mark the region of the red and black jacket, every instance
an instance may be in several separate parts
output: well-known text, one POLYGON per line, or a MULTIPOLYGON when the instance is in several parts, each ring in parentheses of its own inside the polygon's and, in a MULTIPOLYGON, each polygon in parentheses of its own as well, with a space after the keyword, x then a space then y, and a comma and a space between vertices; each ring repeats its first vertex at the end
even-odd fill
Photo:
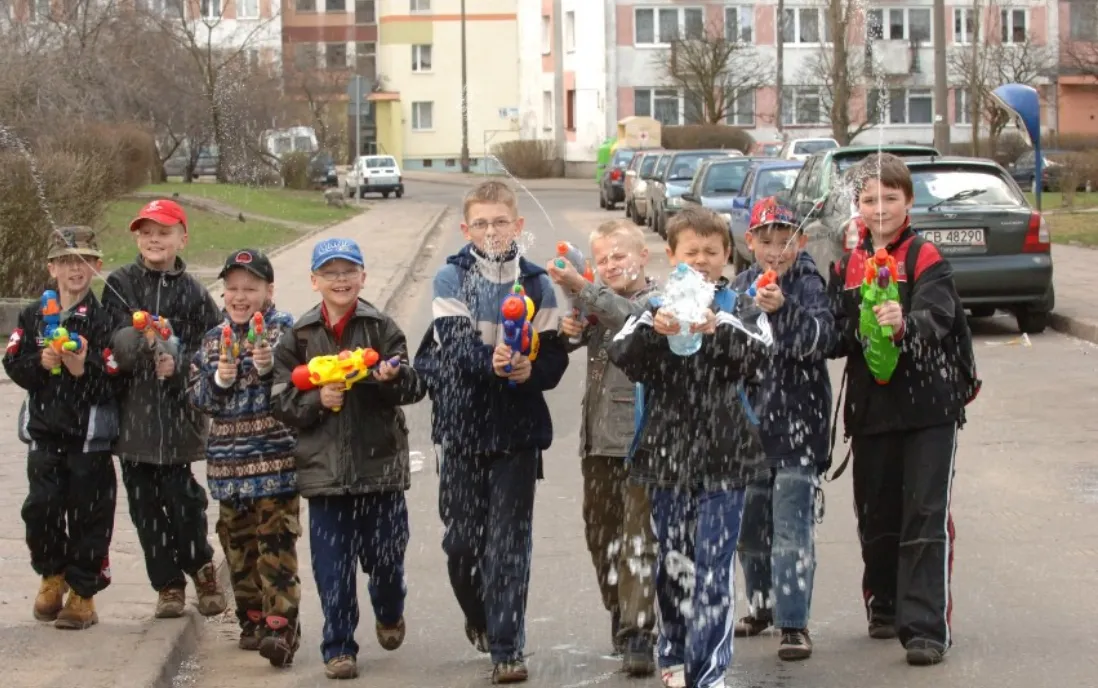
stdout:
POLYGON ((847 357, 848 387, 844 407, 844 424, 847 437, 922 428, 947 423, 963 423, 965 402, 959 362, 955 347, 948 345, 947 340, 961 328, 967 328, 950 266, 932 243, 920 240, 916 243, 918 254, 910 261, 908 255, 918 235, 907 225, 886 249, 896 260, 900 302, 904 311, 904 325, 896 336, 902 353, 890 382, 883 385, 877 383, 869 371, 863 355, 863 344, 858 335, 862 283, 866 262, 873 253, 872 239, 862 225, 858 247, 831 266, 828 290, 836 326, 839 333, 829 354, 831 358, 847 357), (914 275, 905 274, 909 265, 914 265, 914 275))

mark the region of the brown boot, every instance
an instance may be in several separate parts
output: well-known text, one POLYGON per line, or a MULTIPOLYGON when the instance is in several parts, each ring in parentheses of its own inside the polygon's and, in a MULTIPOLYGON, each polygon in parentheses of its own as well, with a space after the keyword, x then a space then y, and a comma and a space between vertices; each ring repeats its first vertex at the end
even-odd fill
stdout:
POLYGON ((198 570, 193 576, 196 592, 198 599, 196 605, 200 614, 207 617, 215 616, 224 612, 227 607, 226 598, 217 578, 217 572, 213 562, 209 562, 198 570))
POLYGON ((186 600, 186 593, 184 587, 171 587, 160 590, 154 614, 155 618, 161 619, 182 617, 184 613, 186 600))
POLYGON ((291 666, 295 654, 300 644, 300 627, 298 623, 281 616, 267 616, 266 621, 266 633, 260 642, 259 651, 260 655, 267 659, 272 666, 279 667, 291 666))
POLYGON ((387 651, 394 651, 400 647, 405 639, 406 631, 406 627, 403 615, 394 625, 385 625, 378 621, 376 622, 375 629, 377 640, 380 646, 387 651))
POLYGON ((74 592, 70 592, 63 608, 58 615, 54 624, 57 629, 84 630, 98 623, 98 619, 93 598, 85 598, 74 592))
POLYGON ((265 625, 261 611, 257 610, 247 610, 246 615, 247 619, 241 624, 241 631, 238 643, 239 649, 247 651, 258 651, 265 631, 265 625))
POLYGON ((65 594, 68 590, 68 586, 62 575, 42 577, 39 590, 34 602, 33 612, 34 618, 40 621, 54 621, 63 607, 65 594))

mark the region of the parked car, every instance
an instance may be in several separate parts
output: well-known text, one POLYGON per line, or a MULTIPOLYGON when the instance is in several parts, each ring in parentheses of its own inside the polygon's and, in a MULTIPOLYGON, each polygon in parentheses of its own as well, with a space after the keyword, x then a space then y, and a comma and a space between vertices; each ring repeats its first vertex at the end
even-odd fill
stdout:
POLYGON ((788 140, 776 156, 784 159, 801 160, 805 160, 812 155, 827 150, 839 148, 838 142, 832 138, 801 138, 788 140))
POLYGON ((618 148, 613 154, 609 163, 603 173, 599 183, 600 193, 600 208, 611 210, 615 208, 616 204, 625 200, 624 182, 625 178, 625 170, 629 165, 635 154, 635 150, 624 148, 618 148))
POLYGON ((394 193, 398 199, 404 195, 404 187, 401 170, 394 157, 387 155, 367 155, 358 157, 348 174, 345 184, 345 191, 350 198, 354 198, 356 194, 361 198, 368 193, 380 193, 385 199, 394 193))
POLYGON ((643 199, 647 183, 644 175, 650 175, 663 152, 660 148, 640 151, 635 155, 625 173, 626 177, 624 184, 625 196, 624 201, 626 217, 639 224, 642 223, 637 208, 637 197, 639 196, 643 199))
MULTIPOLYGON (((211 148, 204 148, 200 150, 194 167, 192 178, 196 180, 203 176, 216 176, 219 159, 215 146, 211 148)), ((164 163, 165 175, 171 177, 185 177, 189 153, 185 146, 180 146, 164 163)))
POLYGON ((759 157, 777 157, 784 145, 783 141, 777 140, 773 141, 756 141, 748 151, 748 155, 759 157))
POLYGON ((637 184, 634 188, 633 197, 634 215, 633 219, 635 223, 643 225, 650 226, 649 212, 650 206, 648 202, 648 187, 663 174, 670 162, 673 152, 664 151, 655 155, 655 162, 650 172, 639 172, 637 184))
POLYGON ((737 271, 748 267, 753 261, 753 255, 747 246, 745 236, 750 220, 751 211, 755 203, 762 198, 778 195, 790 189, 804 163, 800 161, 775 159, 761 159, 750 168, 738 194, 731 199, 731 209, 727 212, 733 244, 732 261, 737 271))
MULTIPOLYGON (((1077 152, 1054 149, 1042 152, 1043 170, 1042 179, 1042 191, 1061 190, 1062 185, 1061 178, 1072 156, 1083 155, 1077 152)), ((1036 163, 1035 151, 1030 150, 1022 153, 1017 160, 1009 165, 1010 173, 1020 187, 1027 191, 1035 191, 1036 163)), ((1078 181, 1078 191, 1086 190, 1088 180, 1081 177, 1078 181)))
POLYGON ((703 160, 714 157, 743 157, 739 150, 691 150, 671 151, 663 174, 651 180, 647 187, 648 201, 648 224, 659 236, 665 236, 666 221, 682 207, 682 194, 688 190, 693 180, 698 167, 703 160))
POLYGON ((310 160, 308 170, 310 183, 314 185, 326 188, 338 186, 338 176, 334 159, 327 153, 321 152, 314 155, 310 160))

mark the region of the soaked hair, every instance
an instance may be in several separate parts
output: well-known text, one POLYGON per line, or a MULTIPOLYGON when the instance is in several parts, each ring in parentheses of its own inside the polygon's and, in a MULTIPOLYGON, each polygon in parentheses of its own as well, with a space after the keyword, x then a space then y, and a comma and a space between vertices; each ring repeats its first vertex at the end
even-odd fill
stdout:
POLYGON ((883 187, 902 191, 908 201, 914 198, 912 177, 906 164, 900 157, 887 153, 872 154, 857 165, 852 174, 855 188, 855 201, 859 198, 867 182, 874 179, 879 180, 879 184, 883 187))
POLYGON ((699 238, 707 238, 713 236, 720 236, 725 250, 730 250, 731 242, 728 223, 717 213, 709 209, 695 206, 691 206, 682 210, 671 218, 668 222, 666 232, 668 245, 673 253, 677 248, 679 235, 687 231, 694 232, 699 238))
POLYGON ((616 219, 604 222, 597 227, 589 236, 589 243, 593 244, 596 240, 610 238, 616 236, 621 236, 636 244, 637 250, 645 248, 645 239, 644 234, 635 223, 629 220, 621 219, 616 219))
POLYGON ((518 207, 516 194, 508 185, 500 181, 490 180, 479 184, 465 195, 463 206, 463 215, 467 221, 472 206, 478 204, 501 204, 506 205, 514 216, 518 216, 518 207))

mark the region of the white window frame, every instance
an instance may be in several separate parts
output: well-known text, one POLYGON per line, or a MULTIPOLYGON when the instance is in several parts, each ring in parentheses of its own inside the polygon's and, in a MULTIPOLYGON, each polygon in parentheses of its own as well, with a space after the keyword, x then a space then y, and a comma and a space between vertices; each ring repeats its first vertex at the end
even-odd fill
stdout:
POLYGON ((676 102, 676 121, 665 123, 665 126, 679 126, 685 121, 685 99, 681 90, 671 88, 651 87, 636 87, 633 89, 634 95, 634 115, 637 111, 636 104, 639 98, 640 92, 647 93, 648 116, 655 118, 656 106, 656 100, 672 100, 671 93, 676 102))
POLYGON ((1031 24, 1031 18, 1029 8, 1005 6, 1001 7, 1000 18, 1000 36, 1002 44, 1011 45, 1020 45, 1029 40, 1029 36, 1031 24), (1014 22, 1015 14, 1021 12, 1024 21, 1022 41, 1015 41, 1013 34, 1016 27, 1014 22))
POLYGON ((542 94, 542 121, 544 130, 551 130, 553 127, 554 103, 553 96, 553 91, 549 90, 544 90, 542 94))
POLYGON ((434 130, 433 123, 433 101, 412 101, 411 107, 410 127, 412 131, 421 132, 429 132, 434 130), (427 116, 427 126, 423 126, 424 112, 423 114, 424 106, 426 106, 427 116))
POLYGON ((547 55, 551 54, 552 46, 552 31, 551 18, 547 15, 542 15, 541 20, 541 49, 542 55, 547 55))
POLYGON ((328 70, 339 70, 347 68, 350 58, 352 48, 345 42, 337 41, 323 42, 323 53, 322 57, 323 65, 323 69, 328 70), (342 44, 344 53, 343 63, 330 64, 328 57, 328 48, 342 44))
POLYGON ((433 53, 432 44, 413 44, 411 47, 411 56, 412 60, 411 69, 412 73, 431 73, 433 70, 433 53))
POLYGON ((725 118, 725 124, 745 128, 755 128, 756 93, 755 89, 744 89, 742 90, 737 90, 731 102, 731 107, 727 110, 725 118), (740 109, 738 106, 740 99, 750 97, 751 101, 750 107, 746 110, 749 114, 749 118, 740 118, 740 109))
POLYGON ((911 11, 927 12, 929 21, 928 28, 929 32, 928 37, 920 40, 924 43, 933 43, 933 15, 931 7, 874 7, 868 9, 866 13, 866 38, 870 39, 869 29, 870 31, 869 15, 878 12, 881 16, 881 26, 882 36, 880 40, 905 41, 910 41, 911 26, 910 15, 911 11), (891 17, 891 12, 899 12, 902 16, 903 26, 902 35, 898 37, 884 34, 890 33, 891 17))
POLYGON ((199 15, 201 20, 216 20, 221 18, 223 9, 222 6, 222 0, 200 0, 199 5, 199 15))
POLYGON ((725 37, 726 41, 742 42, 746 44, 753 44, 755 35, 754 32, 754 7, 749 5, 726 5, 724 9, 724 15, 725 37), (734 35, 729 35, 729 16, 731 11, 736 13, 736 23, 735 27, 736 31, 734 35), (744 37, 745 30, 747 35, 744 37))
POLYGON ((236 8, 236 18, 248 20, 259 18, 259 0, 235 0, 236 8))
MULTIPOLYGON (((879 105, 881 122, 874 122, 874 126, 891 127, 932 126, 935 112, 933 99, 934 95, 932 87, 924 88, 900 88, 870 89, 867 95, 869 99, 876 93, 882 91, 887 95, 884 103, 879 105), (918 99, 925 99, 930 101, 930 119, 925 122, 911 122, 911 103, 913 96, 918 99), (904 91, 904 111, 902 121, 892 121, 891 103, 893 91, 904 91)), ((871 112, 871 101, 867 101, 867 117, 871 112)))
POLYGON ((954 124, 958 126, 971 126, 970 105, 968 102, 970 93, 968 89, 964 88, 958 88, 954 90, 954 124))
POLYGON ((564 15, 563 39, 566 53, 571 53, 575 52, 576 45, 575 18, 575 11, 567 11, 564 15))
MULTIPOLYGON (((953 28, 953 43, 957 45, 971 45, 973 38, 970 34, 969 24, 976 28, 976 19, 973 8, 969 7, 954 7, 952 12, 953 28), (958 30, 958 22, 960 19, 960 30, 958 30)), ((983 33, 981 25, 975 33, 983 33)))
MULTIPOLYGON (((793 12, 793 32, 794 40, 790 42, 784 42, 784 45, 809 46, 825 45, 829 43, 829 28, 827 22, 827 13, 824 7, 812 6, 799 6, 797 7, 785 7, 785 12, 793 12), (818 16, 819 40, 815 42, 800 42, 801 13, 810 12, 816 12, 818 16)), ((778 40, 784 40, 784 36, 777 36, 778 40)), ((775 7, 775 16, 777 21, 776 14, 777 10, 775 7)))
POLYGON ((661 41, 659 15, 664 12, 677 12, 677 35, 681 36, 686 34, 686 17, 688 12, 700 12, 701 16, 703 31, 705 27, 705 8, 701 6, 684 6, 680 7, 664 5, 660 6, 642 6, 634 7, 634 47, 651 48, 666 48, 671 46, 671 41, 661 41), (651 42, 639 42, 637 34, 638 21, 637 17, 640 12, 650 12, 652 16, 653 38, 651 42))
MULTIPOLYGON (((791 92, 793 96, 788 103, 793 107, 786 107, 783 99, 782 116, 784 121, 782 126, 818 126, 826 124, 827 116, 825 109, 825 98, 821 87, 810 85, 797 85, 793 86, 786 86, 785 90, 791 92), (807 98, 807 91, 815 91, 817 103, 818 121, 801 121, 798 115, 798 102, 803 98, 807 98)), ((784 99, 784 93, 778 96, 784 99)))
POLYGON ((409 5, 409 11, 414 14, 423 13, 431 13, 432 11, 430 0, 410 0, 409 5))

